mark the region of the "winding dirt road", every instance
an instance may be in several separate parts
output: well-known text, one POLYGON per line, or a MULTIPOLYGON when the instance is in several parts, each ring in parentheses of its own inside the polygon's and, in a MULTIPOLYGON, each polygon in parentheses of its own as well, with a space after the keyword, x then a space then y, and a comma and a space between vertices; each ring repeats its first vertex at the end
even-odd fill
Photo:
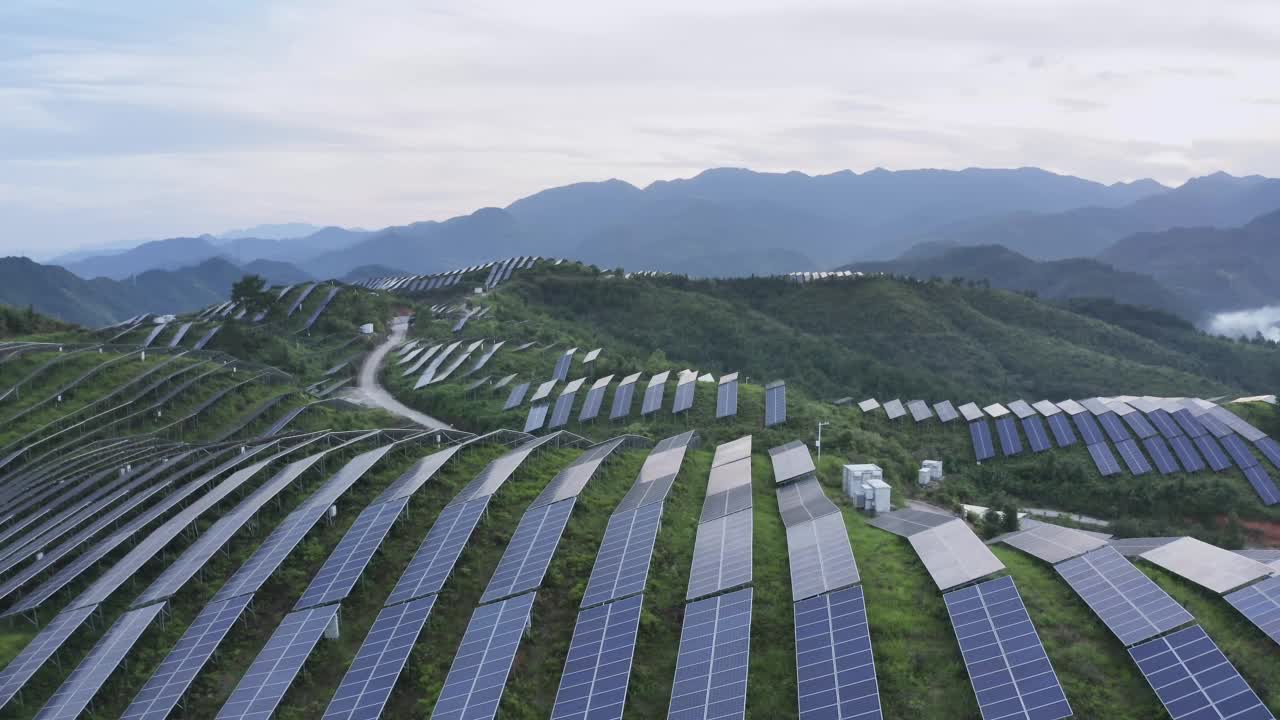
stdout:
POLYGON ((399 401, 378 382, 378 373, 388 353, 403 341, 408 331, 408 317, 397 317, 392 320, 391 332, 386 340, 367 356, 361 368, 357 387, 345 394, 344 398, 352 402, 368 407, 376 407, 430 429, 450 428, 451 426, 437 419, 408 407, 399 401))

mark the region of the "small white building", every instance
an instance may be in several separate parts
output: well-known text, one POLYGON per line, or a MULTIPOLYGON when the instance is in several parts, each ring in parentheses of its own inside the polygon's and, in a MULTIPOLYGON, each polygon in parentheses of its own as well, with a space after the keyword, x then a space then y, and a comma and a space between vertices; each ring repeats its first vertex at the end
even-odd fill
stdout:
POLYGON ((871 512, 886 512, 890 511, 891 486, 883 480, 883 471, 879 466, 872 464, 852 464, 844 466, 842 474, 843 486, 846 495, 854 500, 856 507, 871 512))
POLYGON ((936 460, 924 460, 918 474, 918 485, 925 486, 942 479, 943 475, 943 468, 942 461, 936 460))
POLYGON ((891 487, 881 479, 875 478, 868 478, 862 482, 862 489, 864 500, 864 509, 870 513, 888 512, 892 510, 890 501, 891 495, 891 487))
POLYGON ((872 464, 849 464, 842 467, 842 482, 844 493, 849 497, 855 499, 858 507, 863 507, 862 503, 858 502, 863 480, 871 478, 883 480, 883 471, 879 466, 872 464))

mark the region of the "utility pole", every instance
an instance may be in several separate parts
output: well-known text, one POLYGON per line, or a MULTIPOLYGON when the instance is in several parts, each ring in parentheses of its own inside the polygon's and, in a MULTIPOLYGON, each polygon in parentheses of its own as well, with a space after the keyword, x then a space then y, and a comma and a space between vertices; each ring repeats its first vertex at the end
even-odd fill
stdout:
POLYGON ((823 421, 825 422, 818 422, 817 427, 817 439, 816 443, 817 451, 817 459, 821 461, 822 445, 822 428, 831 423, 823 421))

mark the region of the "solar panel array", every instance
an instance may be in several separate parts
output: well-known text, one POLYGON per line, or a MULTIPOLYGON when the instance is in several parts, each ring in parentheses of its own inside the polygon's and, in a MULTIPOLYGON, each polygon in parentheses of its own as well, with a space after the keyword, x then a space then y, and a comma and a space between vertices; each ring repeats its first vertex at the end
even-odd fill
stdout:
POLYGON ((581 603, 582 609, 642 592, 646 582, 663 510, 663 502, 655 502, 633 510, 615 512, 610 518, 581 603))
POLYGON ((1051 445, 1044 425, 1039 417, 1033 415, 1031 416, 1023 417, 1020 422, 1033 452, 1037 453, 1046 451, 1051 449, 1051 445))
POLYGON ((96 605, 65 610, 56 616, 30 640, 22 650, 0 670, 0 709, 8 704, 18 693, 26 683, 58 650, 67 640, 96 610, 96 605))
POLYGON ((539 588, 576 503, 576 498, 571 498, 529 509, 522 517, 490 581, 481 598, 481 603, 488 603, 539 588))
POLYGON ((673 400, 672 413, 675 414, 687 411, 691 409, 694 401, 697 375, 693 372, 682 375, 678 382, 673 400))
POLYGON ((552 720, 622 720, 644 595, 635 596, 583 610, 578 616, 551 715, 552 720))
POLYGON ((561 394, 556 400, 547 427, 551 429, 562 427, 568 423, 573 404, 576 398, 576 392, 567 392, 561 394))
POLYGON ((1135 441, 1131 439, 1127 439, 1116 443, 1116 447, 1129 470, 1132 474, 1136 476, 1145 474, 1151 471, 1151 467, 1135 441))
POLYGON ((360 720, 377 717, 381 714, 412 649, 434 606, 437 596, 429 596, 383 608, 375 620, 365 640, 334 694, 323 716, 327 720, 360 720))
POLYGON ((787 527, 787 540, 793 600, 800 600, 857 583, 860 579, 859 573, 842 515, 837 512, 787 527))
POLYGON ((765 427, 771 427, 786 422, 787 414, 786 391, 785 381, 776 381, 765 385, 765 427))
POLYGON ((496 717, 503 690, 522 638, 529 625, 535 593, 529 593, 497 603, 482 606, 475 609, 430 717, 440 720, 484 720, 496 717))
POLYGON ((1120 473, 1120 466, 1105 441, 1101 441, 1096 443, 1088 444, 1087 449, 1099 473, 1104 477, 1120 473))
POLYGON ((579 423, 595 419, 599 415, 608 386, 614 378, 612 374, 597 380, 588 391, 578 418, 579 423))
POLYGON ((536 403, 531 406, 522 431, 529 434, 542 428, 546 421, 550 407, 549 403, 536 403))
POLYGON ((944 591, 981 578, 1004 569, 1004 565, 976 535, 962 519, 954 518, 949 521, 908 536, 909 541, 937 586, 944 591))
POLYGON ((489 496, 467 502, 446 506, 441 512, 390 594, 387 604, 403 602, 440 591, 488 504, 489 496))
POLYGON ((804 720, 852 719, 865 720, 880 720, 883 716, 862 587, 856 586, 795 602, 794 613, 799 719, 804 720))
POLYGON ((769 454, 774 474, 776 484, 782 484, 807 477, 815 473, 816 469, 807 446, 801 441, 796 440, 770 449, 769 454))
POLYGON ((1055 565, 1055 569, 1122 643, 1127 646, 1150 638, 1192 621, 1192 616, 1153 581, 1114 548, 1107 546, 1055 565))
POLYGON ((1026 720, 1054 720, 1070 717, 1073 712, 1012 578, 1003 577, 944 594, 944 599, 984 720, 1003 718, 1022 718, 1026 720))
POLYGON ((665 390, 665 385, 669 376, 669 372, 665 371, 656 375, 651 378, 645 392, 642 403, 641 415, 649 415, 655 412, 661 408, 665 390))
POLYGON ((574 356, 577 351, 576 346, 564 352, 558 360, 553 371, 552 378, 558 381, 566 381, 571 364, 574 356))
POLYGON ((1026 520, 1023 524, 1024 530, 1001 536, 999 540, 1051 564, 1058 563, 1107 545, 1105 539, 1069 528, 1051 524, 1026 520))
POLYGON ((1191 537, 1183 537, 1143 552, 1141 557, 1211 591, 1222 594, 1272 574, 1271 568, 1266 565, 1191 537))
POLYGON ((408 496, 368 505, 359 515, 317 573, 294 607, 295 610, 308 608, 339 601, 347 597, 409 501, 408 496))
POLYGON ((1169 447, 1159 435, 1151 435, 1142 439, 1142 443, 1153 460, 1160 473, 1166 475, 1178 472, 1179 468, 1169 447))
POLYGON ((1199 625, 1193 626, 1131 648, 1130 654, 1172 718, 1176 720, 1193 720, 1204 718, 1275 719, 1255 693, 1199 625))
POLYGON ((271 716, 312 650, 330 625, 337 621, 338 605, 331 605, 288 613, 281 622, 217 715, 218 720, 230 720, 234 718, 265 718, 271 716))
POLYGON ((990 426, 987 420, 982 419, 969 422, 970 434, 977 462, 981 462, 995 457, 995 453, 990 426))
POLYGON ((620 384, 615 390, 611 405, 610 420, 624 418, 630 415, 636 385, 641 373, 636 373, 623 379, 620 384))
POLYGON ((685 609, 668 714, 668 720, 686 720, 714 718, 745 718, 753 593, 750 587, 732 593, 691 603, 685 609))
POLYGON ((702 523, 698 526, 686 599, 693 600, 715 594, 750 583, 752 579, 753 511, 749 508, 702 523))
POLYGON ((1280 645, 1280 576, 1274 576, 1225 595, 1226 600, 1265 634, 1280 645))
POLYGON ((994 421, 1003 454, 1007 457, 1019 454, 1023 451, 1014 416, 1001 416, 994 421))
POLYGON ((722 375, 718 382, 717 393, 717 400, 716 419, 737 415, 738 397, 738 372, 722 375))

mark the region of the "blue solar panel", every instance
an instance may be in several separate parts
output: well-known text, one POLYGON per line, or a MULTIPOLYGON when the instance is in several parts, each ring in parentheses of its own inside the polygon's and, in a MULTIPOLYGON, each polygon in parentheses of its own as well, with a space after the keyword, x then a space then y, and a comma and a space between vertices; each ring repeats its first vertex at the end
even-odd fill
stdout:
POLYGON ((331 623, 336 620, 338 605, 331 605, 291 613, 284 618, 217 715, 218 720, 234 718, 266 718, 271 716, 314 647, 331 623))
POLYGON ((529 389, 530 383, 525 382, 518 385, 513 388, 509 396, 502 409, 504 411, 512 409, 520 405, 523 401, 529 389))
POLYGON ((1104 477, 1120 473, 1120 468, 1118 463, 1107 444, 1103 441, 1095 444, 1088 445, 1087 448, 1100 474, 1104 477))
POLYGON ((461 554, 462 550, 487 506, 490 495, 466 502, 448 505, 441 512, 421 545, 389 596, 387 603, 392 604, 405 601, 440 591, 461 554))
POLYGON ((1146 414, 1148 419, 1152 423, 1167 440, 1185 434, 1182 429, 1168 412, 1162 409, 1156 409, 1146 414))
POLYGON ((717 391, 717 404, 716 419, 733 416, 737 414, 738 397, 738 381, 735 373, 734 379, 727 381, 722 381, 719 385, 717 391))
POLYGON ((547 425, 548 429, 552 429, 565 426, 568 422, 573 404, 576 398, 576 393, 567 393, 558 397, 552 411, 550 420, 547 425))
POLYGON ((993 458, 995 454, 993 444, 990 427, 986 420, 979 420, 970 423, 970 427, 971 437, 975 453, 976 459, 979 462, 993 458))
POLYGON ((1097 418, 1102 427, 1112 442, 1119 443, 1131 439, 1131 436, 1124 424, 1114 412, 1108 412, 1101 415, 1097 418))
POLYGON ((1250 450, 1248 446, 1241 437, 1233 433, 1220 437, 1222 444, 1225 448, 1237 467, 1243 470, 1259 464, 1257 459, 1250 450))
POLYGON ((643 397, 641 415, 648 415, 660 410, 663 401, 665 389, 665 383, 661 382, 647 387, 643 397))
POLYGON ((1263 503, 1268 506, 1280 503, 1280 489, 1261 465, 1256 465, 1242 471, 1243 473, 1258 494, 1263 503))
POLYGON ((380 716, 413 647, 435 604, 434 595, 384 608, 379 614, 351 664, 324 712, 325 720, 360 720, 380 716))
POLYGON ((576 502, 573 497, 558 502, 530 509, 522 517, 481 599, 482 604, 540 587, 576 502))
POLYGON ((35 636, 0 672, 0 709, 10 702, 25 684, 98 607, 87 606, 64 611, 58 615, 35 636))
POLYGON ((550 407, 548 403, 542 403, 531 406, 525 424, 523 428, 523 432, 528 433, 541 429, 545 423, 548 413, 550 407))
POLYGON ((1221 472, 1231 468, 1231 462, 1215 438, 1211 435, 1204 433, 1193 440, 1211 469, 1215 472, 1221 472))
POLYGON ((1246 682, 1199 625, 1191 627, 1131 648, 1130 654, 1169 713, 1173 720, 1200 720, 1206 718, 1228 718, 1247 720, 1274 718, 1246 682))
POLYGON ((583 406, 578 417, 578 422, 583 422, 594 419, 598 416, 607 387, 607 385, 603 385, 590 388, 585 398, 583 406))
POLYGON ((559 358, 553 372, 552 378, 562 382, 567 379, 568 373, 576 348, 568 351, 559 358))
POLYGON ((610 519, 582 600, 583 608, 642 592, 646 582, 663 510, 663 502, 654 502, 631 511, 616 512, 610 519))
POLYGON ((1116 447, 1129 470, 1135 476, 1144 474, 1150 472, 1152 468, 1148 462, 1135 441, 1131 439, 1116 443, 1116 447))
POLYGON ((1169 439, 1169 441, 1180 463, 1185 471, 1194 473, 1204 470, 1206 466, 1195 446, 1194 441, 1185 435, 1180 434, 1169 439))
POLYGON ((624 418, 629 416, 633 402, 635 387, 635 382, 631 382, 622 384, 616 389, 612 400, 610 420, 624 418))
POLYGON ((1156 467, 1162 474, 1166 475, 1178 472, 1179 468, 1168 446, 1158 434, 1143 438, 1142 443, 1153 459, 1156 467))
POLYGON ((1125 646, 1140 642, 1192 621, 1193 617, 1152 580, 1113 547, 1106 546, 1055 565, 1056 570, 1125 646))
POLYGON ((522 638, 529 624, 535 593, 529 593, 497 603, 483 606, 475 610, 459 647, 431 716, 435 720, 491 720, 496 717, 504 688, 522 638))
POLYGON ((786 386, 782 381, 777 381, 765 386, 765 426, 769 427, 786 422, 787 417, 786 386))
POLYGON ((632 660, 636 644, 644 595, 631 597, 579 612, 550 720, 622 720, 632 660))
POLYGON ((1280 445, 1273 439, 1269 437, 1264 437, 1254 442, 1256 448, 1267 458, 1274 468, 1280 470, 1280 445))
POLYGON ((803 600, 794 604, 799 720, 853 719, 879 720, 883 717, 862 588, 856 586, 803 600))
POLYGON ((686 599, 690 600, 711 595, 748 584, 752 581, 753 546, 753 512, 748 509, 700 523, 697 531, 686 599))
POLYGON ((748 588, 686 605, 667 720, 745 719, 753 592, 748 588))
POLYGON ((1219 438, 1223 438, 1233 433, 1232 429, 1211 413, 1204 413, 1195 417, 1205 429, 1210 433, 1219 438))
POLYGON ((1280 645, 1280 576, 1274 576, 1226 595, 1225 599, 1265 634, 1280 645))
POLYGON ((1021 420, 1022 427, 1027 436, 1029 444, 1034 452, 1038 453, 1051 449, 1051 445, 1046 432, 1045 427, 1038 416, 1028 416, 1021 420))
POLYGON ((1014 417, 1006 416, 995 419, 995 424, 1002 451, 1005 457, 1020 454, 1023 450, 1014 417))
POLYGON ((1190 411, 1184 408, 1170 413, 1177 423, 1187 435, 1193 438, 1199 437, 1206 434, 1206 430, 1190 411))
POLYGON ((673 402, 672 410, 673 414, 688 411, 692 407, 695 397, 695 388, 696 378, 688 378, 677 385, 673 402))
POLYGON ((1142 413, 1135 411, 1122 416, 1123 420, 1133 431, 1140 438, 1144 439, 1159 434, 1158 432, 1142 413))
POLYGON ((1077 440, 1075 433, 1072 428, 1071 422, 1067 413, 1058 413, 1048 417, 1047 421, 1058 447, 1065 448, 1075 444, 1077 440))
POLYGON ((347 597, 408 502, 410 497, 406 496, 368 506, 359 515, 322 566, 294 607, 295 610, 339 601, 347 597))
POLYGON ((1071 717, 1072 711, 1013 580, 1007 576, 944 594, 944 598, 984 720, 1005 719, 1050 720, 1071 717))
POLYGON ((1091 446, 1103 442, 1104 440, 1101 430, 1093 416, 1086 412, 1081 412, 1071 417, 1085 444, 1091 446))

